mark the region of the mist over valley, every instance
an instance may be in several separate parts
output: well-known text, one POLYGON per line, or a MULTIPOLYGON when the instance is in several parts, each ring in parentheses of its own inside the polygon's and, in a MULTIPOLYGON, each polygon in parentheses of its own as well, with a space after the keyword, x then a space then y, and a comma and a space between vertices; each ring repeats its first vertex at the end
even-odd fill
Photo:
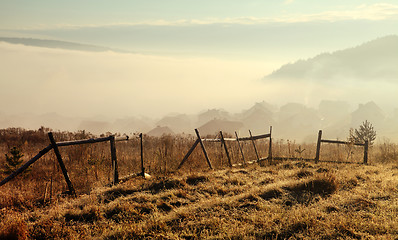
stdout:
POLYGON ((276 138, 312 141, 320 128, 332 138, 346 138, 349 128, 356 128, 365 120, 371 121, 381 137, 398 140, 397 82, 398 36, 385 36, 365 43, 355 47, 318 55, 312 58, 284 65, 262 78, 253 74, 250 78, 243 74, 249 69, 254 72, 260 72, 261 66, 252 66, 247 62, 224 61, 175 58, 116 52, 108 48, 57 41, 48 41, 37 39, 1 38, 0 50, 3 57, 1 78, 11 80, 2 82, 1 94, 8 99, 1 102, 0 128, 21 127, 29 129, 37 129, 41 126, 70 131, 84 130, 97 134, 108 132, 128 133, 143 132, 153 135, 172 134, 192 134, 194 128, 199 128, 203 134, 214 134, 221 130, 230 133, 237 131, 246 134, 248 129, 261 134, 273 125, 276 138), (147 71, 153 67, 156 71, 147 71))

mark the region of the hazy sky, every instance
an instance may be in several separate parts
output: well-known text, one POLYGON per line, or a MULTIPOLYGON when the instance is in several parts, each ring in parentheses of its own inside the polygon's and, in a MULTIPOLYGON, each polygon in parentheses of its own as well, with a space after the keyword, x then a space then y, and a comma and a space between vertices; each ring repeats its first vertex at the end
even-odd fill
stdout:
MULTIPOLYGON (((261 79, 284 64, 312 57, 323 52, 330 52, 355 46, 377 38, 398 33, 398 0, 373 1, 353 0, 316 1, 312 0, 251 1, 231 0, 194 1, 186 0, 116 0, 65 1, 51 0, 1 0, 0 5, 0 37, 25 37, 60 40, 104 46, 128 51, 132 53, 118 53, 110 52, 98 53, 48 49, 0 43, 0 112, 8 113, 33 112, 57 112, 68 115, 104 115, 111 114, 117 116, 142 115, 160 116, 172 112, 185 112, 192 113, 209 108, 224 108, 231 111, 238 111, 262 100, 279 103, 297 101, 316 106, 321 98, 348 100, 348 92, 353 90, 355 85, 343 93, 329 90, 326 86, 308 86, 300 92, 296 87, 263 83, 261 79)), ((375 99, 365 95, 375 86, 367 86, 355 93, 354 103, 375 99)), ((398 90, 397 85, 383 87, 393 92, 398 90)), ((375 94, 380 97, 384 94, 381 90, 375 94)))
POLYGON ((81 42, 123 49, 141 53, 194 56, 213 56, 226 59, 236 58, 278 62, 295 61, 299 58, 307 58, 324 51, 333 51, 359 44, 382 36, 398 33, 398 0, 385 1, 361 0, 344 1, 285 0, 259 1, 223 0, 211 1, 165 0, 152 1, 124 0, 56 1, 2 0, 0 4, 0 35, 28 36, 81 42))
POLYGON ((43 0, 38 1, 22 0, 1 0, 1 19, 0 24, 1 28, 14 30, 20 28, 48 28, 94 26, 129 24, 159 24, 163 25, 172 24, 229 22, 236 23, 242 22, 248 24, 258 22, 296 22, 320 20, 333 21, 352 19, 356 20, 360 19, 379 20, 396 17, 398 1, 394 0, 377 1, 373 0, 326 0, 322 1, 308 0, 273 0, 269 1, 255 0, 242 1, 238 0, 205 0, 201 1, 183 0, 148 0, 144 1, 138 0, 119 0, 115 1, 105 0, 65 1, 43 0))

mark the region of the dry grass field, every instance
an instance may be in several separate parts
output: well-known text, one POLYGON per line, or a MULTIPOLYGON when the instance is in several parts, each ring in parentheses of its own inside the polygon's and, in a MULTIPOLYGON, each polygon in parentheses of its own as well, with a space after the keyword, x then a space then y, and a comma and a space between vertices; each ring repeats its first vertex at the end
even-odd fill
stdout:
MULTIPOLYGON (((145 145, 146 169, 153 177, 146 179, 138 177, 115 186, 109 186, 110 179, 109 146, 105 144, 60 149, 78 195, 74 198, 60 194, 67 189, 51 152, 32 166, 29 172, 0 188, 0 239, 398 239, 398 153, 396 144, 386 143, 371 147, 370 165, 333 163, 306 161, 302 160, 278 161, 262 166, 255 164, 240 168, 229 168, 219 145, 208 146, 209 155, 216 170, 208 170, 202 154, 198 148, 180 171, 174 171, 192 143, 193 139, 178 137, 146 138, 145 145)), ((139 148, 137 138, 127 142, 117 144, 121 175, 139 171, 139 148)), ((49 143, 44 134, 35 132, 39 137, 33 141, 27 136, 19 146, 25 158, 29 158, 49 143)), ((298 147, 307 149, 301 157, 313 155, 314 145, 298 145, 294 143, 276 141, 274 156, 291 156, 298 147)), ((344 149, 325 147, 321 157, 337 161, 346 160, 344 149)), ((7 154, 7 148, 21 142, 21 138, 11 140, 2 135, 2 152, 7 154)), ((54 134, 57 141, 88 137, 62 133, 54 134)), ((230 145, 235 163, 241 161, 235 146, 230 145)), ((266 148, 259 143, 261 156, 267 156, 266 148)), ((245 150, 250 158, 250 150, 248 145, 245 150)), ((2 156, 0 164, 5 160, 2 156)))

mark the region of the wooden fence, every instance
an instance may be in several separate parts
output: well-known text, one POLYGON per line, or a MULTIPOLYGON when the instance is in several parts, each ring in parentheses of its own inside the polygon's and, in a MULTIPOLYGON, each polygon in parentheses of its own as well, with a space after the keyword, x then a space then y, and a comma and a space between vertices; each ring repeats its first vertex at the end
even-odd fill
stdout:
MULTIPOLYGON (((64 177, 69 190, 68 193, 72 195, 76 195, 73 185, 68 175, 68 173, 59 150, 59 147, 62 147, 75 145, 90 144, 110 141, 110 146, 111 155, 113 178, 113 184, 118 184, 120 180, 123 180, 132 176, 132 175, 127 176, 123 178, 119 178, 118 169, 116 150, 115 142, 120 141, 129 141, 129 136, 117 137, 113 135, 107 137, 87 139, 83 140, 70 141, 60 142, 56 142, 51 131, 48 135, 50 141, 50 145, 49 145, 42 150, 35 156, 28 161, 23 165, 0 182, 0 186, 5 184, 27 169, 27 168, 38 160, 52 149, 53 149, 64 177)), ((141 173, 134 174, 135 176, 140 175, 144 176, 143 154, 142 151, 142 134, 140 134, 141 141, 141 173)))
POLYGON ((359 146, 363 146, 364 150, 363 163, 366 164, 368 163, 368 155, 369 143, 370 142, 366 141, 363 143, 352 142, 333 140, 328 140, 322 139, 322 130, 319 130, 318 135, 317 145, 316 150, 315 162, 318 163, 320 160, 321 143, 338 144, 348 145, 359 146))
POLYGON ((212 139, 202 139, 199 133, 198 129, 195 129, 195 134, 196 132, 197 139, 187 153, 179 165, 177 169, 180 169, 184 163, 188 160, 189 157, 197 146, 199 144, 200 144, 204 155, 208 165, 210 169, 213 169, 211 162, 209 158, 205 147, 204 142, 220 142, 224 147, 225 152, 227 157, 229 166, 231 167, 254 163, 263 161, 267 160, 272 161, 272 125, 268 134, 253 136, 250 130, 249 131, 250 137, 239 137, 235 130, 235 134, 236 138, 224 138, 222 131, 220 131, 220 138, 212 139), (237 141, 242 157, 243 163, 237 164, 232 164, 230 156, 227 145, 226 141, 237 141), (251 141, 257 158, 257 160, 246 162, 242 147, 240 143, 240 142, 244 141, 251 141), (260 158, 256 147, 255 140, 262 139, 266 139, 264 138, 269 138, 269 153, 267 158, 260 158))
MULTIPOLYGON (((242 166, 248 164, 259 163, 268 160, 270 164, 274 160, 279 160, 292 159, 294 158, 273 157, 272 152, 272 125, 269 131, 269 133, 260 135, 253 136, 249 129, 249 137, 239 137, 236 131, 235 134, 236 138, 224 138, 223 132, 221 130, 219 133, 220 138, 211 139, 201 138, 198 129, 195 129, 197 139, 182 160, 177 169, 180 169, 198 145, 200 144, 207 163, 210 169, 214 169, 210 160, 204 143, 221 142, 224 148, 228 161, 229 167, 242 166), (227 142, 233 142, 233 141, 237 142, 242 158, 242 163, 232 164, 230 153, 227 146, 227 142), (243 141, 252 141, 253 149, 258 159, 247 162, 241 145, 243 141), (269 138, 268 152, 268 156, 265 158, 260 157, 254 140, 265 139, 269 138)), ((72 141, 56 142, 51 131, 48 135, 51 144, 41 150, 37 155, 32 158, 23 165, 0 182, 0 186, 5 184, 27 169, 30 166, 51 150, 53 149, 69 190, 68 193, 72 195, 76 195, 73 185, 69 178, 67 170, 59 150, 59 147, 86 144, 90 144, 109 141, 110 145, 113 178, 112 185, 118 184, 120 181, 124 181, 137 176, 145 176, 143 144, 143 134, 139 134, 140 142, 141 172, 128 175, 122 178, 119 178, 117 157, 116 152, 116 147, 115 143, 119 141, 129 141, 129 136, 115 137, 114 135, 106 137, 72 141)), ((338 144, 361 146, 364 148, 363 164, 368 164, 368 154, 369 144, 367 140, 365 143, 347 142, 343 141, 322 139, 322 130, 319 130, 316 148, 316 155, 314 159, 304 159, 307 160, 315 160, 315 164, 322 160, 320 160, 321 143, 338 144)))

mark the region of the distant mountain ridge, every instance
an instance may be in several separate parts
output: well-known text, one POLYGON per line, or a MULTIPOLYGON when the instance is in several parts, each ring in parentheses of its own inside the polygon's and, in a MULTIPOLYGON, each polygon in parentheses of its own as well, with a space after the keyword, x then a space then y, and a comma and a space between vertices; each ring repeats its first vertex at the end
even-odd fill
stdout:
POLYGON ((299 103, 288 103, 279 107, 271 105, 265 102, 255 103, 252 107, 237 114, 233 114, 220 109, 209 109, 204 115, 211 114, 214 118, 208 118, 204 124, 199 120, 203 113, 191 115, 181 114, 163 118, 159 122, 154 119, 131 117, 113 120, 100 120, 96 118, 79 118, 67 117, 52 113, 40 115, 29 114, 11 115, 0 113, 0 128, 17 127, 32 129, 37 129, 43 126, 55 129, 72 131, 83 130, 99 135, 107 132, 131 134, 141 132, 151 136, 159 136, 170 134, 194 135, 194 129, 198 128, 203 136, 210 135, 217 135, 220 130, 233 136, 236 130, 240 136, 248 136, 248 129, 254 134, 262 134, 267 132, 272 125, 275 138, 314 142, 320 129, 324 131, 324 137, 331 139, 346 139, 350 128, 356 128, 366 120, 370 121, 377 131, 380 141, 385 137, 398 143, 398 109, 392 114, 387 114, 374 102, 368 102, 352 109, 348 103, 343 101, 324 100, 320 103, 318 108, 311 108, 299 103))
POLYGON ((4 37, 0 37, 0 42, 5 42, 15 44, 21 44, 27 46, 31 46, 47 48, 51 48, 82 51, 95 52, 103 52, 108 51, 123 52, 123 51, 105 47, 93 45, 77 43, 64 41, 54 40, 41 39, 27 38, 18 38, 4 37))
POLYGON ((320 80, 353 79, 371 81, 379 80, 398 81, 398 35, 391 35, 368 42, 356 47, 346 49, 330 53, 324 53, 307 60, 300 60, 294 63, 284 65, 280 68, 264 78, 264 80, 320 80))

